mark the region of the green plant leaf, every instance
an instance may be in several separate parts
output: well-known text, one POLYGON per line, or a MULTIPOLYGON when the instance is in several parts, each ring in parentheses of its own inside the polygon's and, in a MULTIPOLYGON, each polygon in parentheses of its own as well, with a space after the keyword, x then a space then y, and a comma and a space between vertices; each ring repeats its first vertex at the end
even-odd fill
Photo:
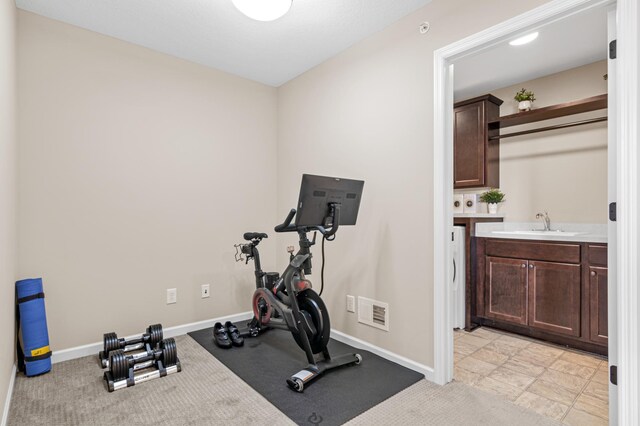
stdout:
POLYGON ((505 201, 505 194, 498 189, 491 189, 481 194, 480 201, 487 203, 500 203, 505 201))

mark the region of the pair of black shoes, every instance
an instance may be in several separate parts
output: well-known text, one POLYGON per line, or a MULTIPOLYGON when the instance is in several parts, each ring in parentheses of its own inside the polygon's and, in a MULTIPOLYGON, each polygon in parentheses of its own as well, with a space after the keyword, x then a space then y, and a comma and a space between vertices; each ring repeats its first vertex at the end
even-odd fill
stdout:
POLYGON ((244 338, 240 334, 238 328, 234 324, 228 321, 223 325, 218 321, 214 326, 214 331, 213 329, 214 339, 215 343, 221 348, 226 349, 236 346, 238 347, 243 346, 244 342, 244 338))

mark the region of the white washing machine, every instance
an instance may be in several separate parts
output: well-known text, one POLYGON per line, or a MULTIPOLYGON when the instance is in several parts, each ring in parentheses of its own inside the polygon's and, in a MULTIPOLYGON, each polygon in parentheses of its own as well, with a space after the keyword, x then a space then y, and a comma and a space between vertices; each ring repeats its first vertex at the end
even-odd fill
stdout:
POLYGON ((465 308, 466 274, 465 251, 465 226, 453 226, 453 231, 452 235, 451 248, 453 261, 452 272, 451 293, 451 309, 450 309, 453 328, 457 328, 464 329, 465 325, 465 308))

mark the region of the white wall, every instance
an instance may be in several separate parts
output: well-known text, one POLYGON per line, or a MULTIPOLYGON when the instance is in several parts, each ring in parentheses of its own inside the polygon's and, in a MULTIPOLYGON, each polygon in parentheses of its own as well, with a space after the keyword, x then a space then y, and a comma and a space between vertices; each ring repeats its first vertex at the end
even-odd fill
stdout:
MULTIPOLYGON (((140 333, 150 324, 159 322, 167 327, 249 310, 254 278, 250 265, 235 264, 233 244, 241 241, 242 232, 253 230, 270 231, 276 222, 276 89, 26 12, 19 11, 19 59, 19 273, 21 277, 43 276, 51 344, 53 351, 102 340, 102 333, 115 331, 120 335, 140 333), (166 305, 166 288, 178 288, 178 304, 166 305), (200 285, 211 283, 211 299, 200 299, 200 285)), ((275 258, 275 246, 269 239, 262 247, 265 267, 272 270, 275 258)))
MULTIPOLYGON (((581 126, 503 139, 500 142, 500 187, 507 195, 507 202, 499 207, 506 215, 505 220, 519 222, 533 222, 537 212, 547 210, 553 222, 606 223, 608 214, 607 191, 607 121, 581 126)), ((602 78, 607 72, 607 61, 594 63, 490 92, 505 102, 501 107, 501 115, 508 115, 517 112, 517 103, 513 98, 516 92, 523 87, 534 91, 536 96, 534 107, 539 108, 607 93, 607 82, 602 78)), ((561 119, 504 129, 503 133, 515 132, 530 128, 537 128, 557 123, 566 123, 594 117, 606 116, 607 109, 589 113, 565 117, 561 119)))
MULTIPOLYGON (((301 174, 305 172, 364 179, 366 183, 357 226, 341 229, 335 242, 327 244, 327 263, 324 298, 331 310, 332 327, 429 366, 433 366, 433 243, 432 191, 433 179, 432 159, 433 153, 433 51, 544 3, 536 0, 521 1, 491 0, 476 2, 461 0, 437 0, 279 88, 278 139, 278 204, 280 213, 295 205, 301 174), (390 333, 356 323, 356 316, 346 312, 346 294, 370 297, 390 304, 390 333), (431 31, 425 35, 419 35, 418 25, 425 20, 431 22, 431 31)), ((290 237, 280 238, 278 248, 294 240, 290 237)), ((319 268, 315 267, 314 284, 319 286, 319 268)), ((278 251, 279 263, 285 262, 286 254, 278 251)), ((314 262, 319 267, 319 249, 314 262)))
MULTIPOLYGON (((154 321, 169 326, 247 310, 254 279, 249 267, 232 263, 233 245, 248 228, 270 231, 296 202, 302 172, 365 179, 365 191, 358 226, 341 230, 336 241, 328 244, 325 297, 331 311, 333 327, 428 365, 433 365, 432 198, 432 51, 542 4, 544 0, 435 1, 276 90, 25 12, 19 12, 20 212, 19 276, 44 276, 51 341, 54 350, 100 340, 102 332, 135 333, 154 321), (390 334, 356 323, 355 316, 345 312, 345 294, 362 295, 390 303, 390 334), (166 287, 178 287, 178 305, 164 304, 166 287), (202 283, 212 283, 212 299, 201 300, 198 294, 202 283), (429 34, 420 36, 417 25, 426 19, 432 23, 429 34)), ((285 246, 294 240, 290 235, 263 243, 265 269, 272 270, 286 263, 285 246)), ((319 286, 320 251, 316 246, 314 283, 319 286)))
POLYGON ((10 382, 15 355, 15 338, 14 295, 16 255, 16 117, 16 10, 13 0, 0 0, 0 7, 0 419, 4 410, 7 389, 10 382))

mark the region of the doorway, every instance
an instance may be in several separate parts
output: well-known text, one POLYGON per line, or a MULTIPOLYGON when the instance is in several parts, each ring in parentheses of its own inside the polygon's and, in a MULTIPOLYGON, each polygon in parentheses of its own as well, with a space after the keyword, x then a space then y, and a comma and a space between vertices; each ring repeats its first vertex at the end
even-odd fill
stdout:
MULTIPOLYGON (((440 206, 435 209, 435 224, 436 266, 434 275, 435 281, 435 365, 434 378, 442 384, 452 380, 453 366, 453 331, 449 324, 449 295, 446 286, 452 273, 450 265, 452 260, 448 249, 449 227, 452 222, 452 159, 453 121, 451 112, 453 108, 453 63, 459 58, 483 51, 498 43, 508 40, 519 34, 532 30, 546 24, 595 7, 602 7, 612 3, 604 1, 556 1, 457 43, 435 52, 435 78, 436 82, 435 101, 435 150, 434 154, 435 182, 435 198, 440 206)), ((638 301, 614 301, 616 310, 631 315, 630 304, 638 301)), ((618 173, 629 173, 631 163, 623 164, 619 154, 617 158, 618 173)), ((625 261, 631 259, 630 252, 620 251, 620 261, 614 264, 630 268, 625 261)), ((637 415, 632 406, 626 403, 620 405, 620 411, 637 415)), ((622 232, 622 227, 635 229, 633 224, 619 222, 618 235, 622 232)), ((623 78, 619 82, 619 87, 613 92, 618 93, 630 81, 623 78)), ((612 407, 610 420, 615 423, 618 410, 612 407)), ((632 394, 638 390, 630 386, 619 390, 632 394)), ((616 129, 620 126, 619 120, 609 124, 616 129)), ((615 407, 615 393, 611 392, 612 406, 615 407)), ((622 400, 630 402, 629 395, 625 394, 622 400)), ((633 354, 629 352, 623 356, 631 358, 633 354)), ((623 114, 636 113, 627 109, 623 114)), ((621 138, 615 137, 619 147, 621 138)), ((624 32, 629 28, 618 28, 624 32)), ((611 341, 610 345, 618 346, 611 341)), ((633 185, 638 183, 634 180, 633 185)))

